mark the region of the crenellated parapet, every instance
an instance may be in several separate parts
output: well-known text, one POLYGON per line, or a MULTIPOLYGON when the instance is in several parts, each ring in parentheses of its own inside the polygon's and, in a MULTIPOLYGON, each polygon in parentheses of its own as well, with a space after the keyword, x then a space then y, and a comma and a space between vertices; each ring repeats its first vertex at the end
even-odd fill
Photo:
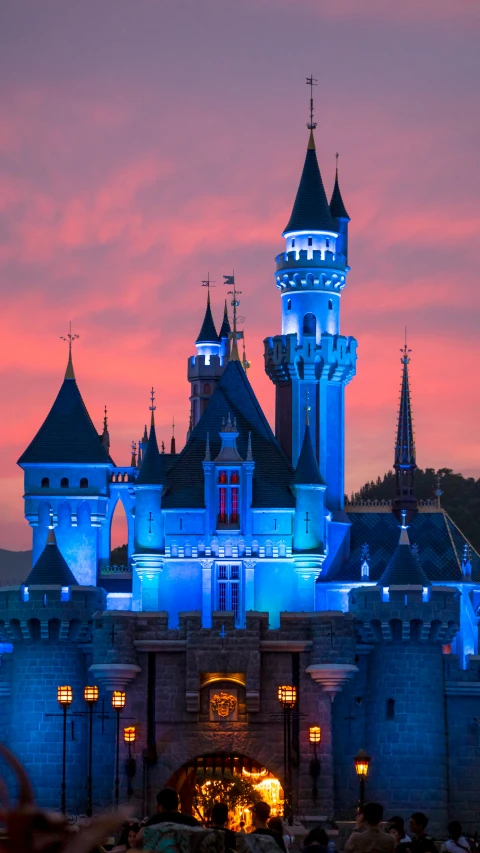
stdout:
POLYGON ((275 257, 276 269, 276 281, 278 289, 317 288, 328 290, 342 290, 346 283, 346 275, 349 270, 344 255, 325 249, 290 251, 279 254, 275 257))
POLYGON ((347 385, 356 373, 357 347, 357 340, 351 336, 333 335, 325 332, 321 336, 319 344, 312 347, 311 341, 304 339, 299 341, 296 334, 278 335, 265 339, 264 346, 265 370, 274 384, 288 383, 293 379, 308 380, 306 379, 331 381, 347 385))
POLYGON ((103 610, 106 605, 106 595, 103 590, 95 587, 71 587, 65 588, 54 585, 22 587, 3 587, 0 592, 0 627, 3 633, 15 644, 28 640, 39 641, 52 640, 70 642, 83 642, 89 634, 93 615, 98 609, 103 610))
POLYGON ((460 594, 455 588, 437 586, 425 589, 414 586, 391 586, 387 591, 379 587, 362 587, 352 590, 349 594, 349 610, 355 617, 355 626, 359 639, 367 644, 376 643, 404 643, 410 640, 425 643, 450 644, 459 630, 460 620, 460 594))

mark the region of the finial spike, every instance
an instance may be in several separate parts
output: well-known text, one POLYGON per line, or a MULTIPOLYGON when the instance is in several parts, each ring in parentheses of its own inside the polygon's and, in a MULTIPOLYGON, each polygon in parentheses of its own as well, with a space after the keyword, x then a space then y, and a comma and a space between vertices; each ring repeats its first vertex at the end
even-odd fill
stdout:
POLYGON ((246 460, 249 461, 253 461, 252 447, 251 442, 251 431, 249 431, 248 436, 248 440, 247 451, 246 460))
POLYGON ((154 413, 156 409, 156 406, 154 405, 155 397, 154 387, 152 385, 150 397, 151 395, 151 405, 149 408, 151 412, 151 426, 154 426, 154 413))
POLYGON ((207 431, 206 443, 205 460, 206 461, 210 461, 211 459, 210 444, 209 435, 209 431, 207 431))
POLYGON ((310 426, 309 411, 310 413, 311 407, 309 400, 309 390, 307 386, 305 397, 305 407, 306 415, 305 422, 306 426, 310 426))
POLYGON ((307 122, 307 127, 312 131, 316 128, 317 124, 314 120, 314 112, 313 89, 314 86, 318 85, 318 80, 312 76, 306 78, 306 83, 310 88, 310 120, 308 124, 307 122))
POLYGON ((133 467, 137 467, 137 446, 135 441, 131 441, 131 466, 133 467))
POLYGON ((47 544, 56 544, 56 539, 54 531, 53 516, 53 510, 54 509, 50 508, 49 519, 48 531, 47 540, 47 544))
POLYGON ((70 320, 69 327, 69 333, 65 336, 60 336, 61 340, 68 342, 69 352, 67 366, 64 379, 68 379, 75 380, 75 376, 74 372, 72 356, 72 345, 73 341, 79 338, 79 334, 72 334, 72 324, 70 320))
POLYGON ((240 361, 240 358, 238 348, 238 342, 243 336, 243 332, 239 332, 237 329, 237 325, 239 322, 243 322, 244 318, 237 316, 237 309, 240 304, 238 297, 242 293, 236 289, 234 271, 232 274, 223 276, 225 285, 233 286, 232 290, 227 292, 233 297, 230 303, 233 309, 233 328, 230 337, 232 343, 231 347, 230 360, 235 361, 240 361))

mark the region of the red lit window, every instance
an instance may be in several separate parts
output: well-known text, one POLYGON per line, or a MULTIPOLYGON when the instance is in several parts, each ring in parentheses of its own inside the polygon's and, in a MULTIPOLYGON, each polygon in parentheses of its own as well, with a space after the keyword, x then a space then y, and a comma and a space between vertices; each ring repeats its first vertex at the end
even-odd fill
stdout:
POLYGON ((233 484, 238 484, 239 482, 239 475, 238 471, 233 471, 230 478, 230 483, 233 484))
POLYGON ((225 471, 220 471, 219 474, 218 478, 218 482, 221 484, 226 484, 227 482, 227 472, 225 471))
POLYGON ((227 488, 219 488, 219 520, 222 524, 227 522, 227 488))
POLYGON ((231 488, 231 504, 230 523, 234 524, 238 523, 239 516, 238 513, 238 488, 231 488))

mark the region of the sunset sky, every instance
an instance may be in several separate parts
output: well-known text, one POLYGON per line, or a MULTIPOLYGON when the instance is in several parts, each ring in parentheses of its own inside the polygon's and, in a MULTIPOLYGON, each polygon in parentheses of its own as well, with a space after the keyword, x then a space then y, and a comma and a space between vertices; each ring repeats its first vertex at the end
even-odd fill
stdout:
POLYGON ((347 390, 347 490, 354 489, 391 467, 404 326, 412 349, 411 378, 419 466, 448 467, 476 477, 480 475, 479 261, 480 5, 476 0, 62 0, 2 0, 0 11, 0 187, 1 389, 0 548, 30 548, 30 530, 23 518, 22 473, 15 462, 40 426, 61 386, 67 355, 63 336, 70 320, 80 337, 73 353, 78 384, 91 416, 100 430, 104 403, 108 406, 113 459, 127 465, 132 439, 138 440, 147 416, 150 385, 156 386, 158 436, 168 441, 173 414, 183 443, 189 412, 186 364, 202 321, 206 299, 200 283, 209 271, 216 284, 211 300, 218 323, 225 294, 221 275, 234 269, 242 297, 251 382, 273 425, 273 388, 263 371, 263 338, 280 331, 280 299, 274 284, 274 257, 284 246, 281 235, 293 203, 307 145, 308 93, 304 78, 311 73, 320 81, 316 90, 317 151, 328 195, 332 189, 336 150, 340 153, 340 183, 350 218, 350 276, 342 297, 342 332, 358 338, 358 373, 347 390))

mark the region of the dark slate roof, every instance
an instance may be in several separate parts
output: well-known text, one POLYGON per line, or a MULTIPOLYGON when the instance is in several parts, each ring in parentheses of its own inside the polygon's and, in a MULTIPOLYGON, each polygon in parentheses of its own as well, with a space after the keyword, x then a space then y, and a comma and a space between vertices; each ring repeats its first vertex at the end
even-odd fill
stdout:
POLYGON ((302 173, 290 219, 283 233, 302 230, 323 231, 331 231, 336 232, 336 227, 333 221, 319 169, 315 147, 313 141, 313 135, 311 135, 302 173))
POLYGON ((152 421, 148 443, 145 451, 138 476, 135 482, 139 485, 165 485, 167 480, 165 454, 161 454, 159 451, 154 423, 152 421))
POLYGON ((303 442, 297 465, 293 482, 298 485, 304 485, 325 484, 320 473, 312 442, 309 424, 306 424, 305 429, 303 442))
POLYGON ((196 343, 209 342, 219 342, 219 337, 216 330, 211 310, 209 293, 208 293, 206 311, 202 326, 198 337, 196 343))
POLYGON ((219 335, 220 339, 229 337, 231 333, 231 328, 228 316, 227 306, 227 302, 225 299, 225 304, 222 324, 219 335))
POLYGON ((86 409, 75 379, 65 378, 55 401, 50 411, 35 437, 18 461, 19 465, 37 463, 110 464, 111 460, 86 409))
POLYGON ((384 587, 396 585, 415 585, 424 587, 430 585, 430 581, 423 569, 417 556, 414 555, 409 541, 407 530, 402 530, 400 541, 395 551, 379 581, 379 585, 384 587))
POLYGON ((330 202, 330 211, 333 218, 342 218, 350 220, 350 218, 346 210, 340 190, 338 179, 338 170, 336 173, 334 187, 330 202))
MULTIPOLYGON (((473 582, 480 582, 480 557, 447 514, 440 510, 436 512, 418 512, 413 518, 408 528, 410 541, 413 547, 417 546, 422 567, 431 583, 462 582, 462 571, 461 567, 465 544, 469 545, 471 553, 472 577, 473 582)), ((346 509, 351 526, 351 552, 349 557, 334 573, 321 577, 321 581, 361 582, 362 549, 364 544, 368 544, 370 557, 368 561, 370 567, 369 580, 375 582, 379 581, 397 546, 398 538, 398 521, 392 512, 348 512, 348 505, 346 509)))
POLYGON ((27 578, 25 582, 26 586, 60 585, 66 587, 66 586, 79 585, 77 581, 61 553, 57 545, 55 535, 53 529, 50 529, 45 547, 27 578))
POLYGON ((247 453, 248 433, 251 432, 252 453, 255 466, 253 481, 253 507, 295 507, 295 500, 290 488, 293 478, 293 469, 277 441, 262 411, 244 370, 239 361, 229 361, 204 413, 193 431, 189 440, 168 473, 169 488, 162 500, 162 506, 168 508, 204 506, 204 483, 202 463, 205 457, 207 431, 210 439, 211 458, 215 459, 221 448, 219 433, 223 418, 236 417, 239 434, 237 445, 240 454, 245 460, 247 453))

